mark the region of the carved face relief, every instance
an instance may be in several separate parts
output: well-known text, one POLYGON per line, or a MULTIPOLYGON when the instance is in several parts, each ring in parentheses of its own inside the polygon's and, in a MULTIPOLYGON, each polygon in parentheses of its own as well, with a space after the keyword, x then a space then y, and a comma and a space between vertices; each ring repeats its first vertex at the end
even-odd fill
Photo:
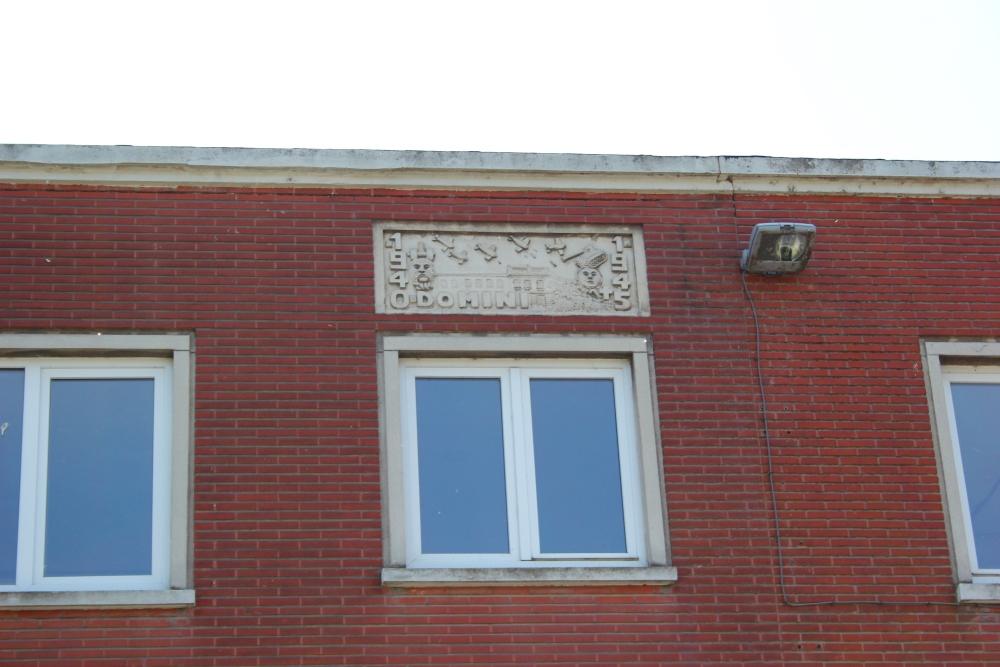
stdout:
POLYGON ((577 282, 588 291, 597 290, 603 283, 603 276, 600 270, 594 267, 584 266, 577 273, 577 282))
POLYGON ((433 282, 436 275, 433 261, 425 257, 419 257, 410 261, 407 271, 408 277, 414 288, 419 291, 430 291, 433 287, 433 282))

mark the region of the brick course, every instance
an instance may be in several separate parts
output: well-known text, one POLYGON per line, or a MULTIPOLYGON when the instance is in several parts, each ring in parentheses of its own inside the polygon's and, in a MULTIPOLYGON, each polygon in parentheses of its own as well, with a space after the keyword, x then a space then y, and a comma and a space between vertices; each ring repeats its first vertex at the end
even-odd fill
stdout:
POLYGON ((171 188, 120 189, 0 185, 0 329, 7 331, 196 332, 194 564, 198 606, 185 610, 0 611, 0 664, 104 667, 180 665, 833 665, 995 665, 1000 651, 1000 608, 954 604, 952 573, 919 347, 920 338, 990 338, 1000 333, 1000 200, 819 196, 638 195, 573 193, 171 188), (622 333, 653 337, 672 555, 680 580, 672 587, 385 589, 378 582, 382 561, 375 337, 380 331, 622 333), (375 315, 371 225, 377 220, 645 225, 651 318, 375 315), (755 371, 753 319, 742 289, 738 258, 754 223, 773 220, 809 221, 818 227, 815 255, 806 272, 789 278, 746 277, 759 317, 788 598, 794 603, 845 601, 837 605, 789 606, 782 602, 755 371))

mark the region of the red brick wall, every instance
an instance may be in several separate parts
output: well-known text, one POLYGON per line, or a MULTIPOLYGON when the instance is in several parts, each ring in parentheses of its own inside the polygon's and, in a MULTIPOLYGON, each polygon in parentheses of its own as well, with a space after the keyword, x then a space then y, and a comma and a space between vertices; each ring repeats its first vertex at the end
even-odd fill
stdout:
POLYGON ((1000 650, 1000 608, 955 607, 950 560, 919 352, 920 337, 1000 335, 1000 201, 784 196, 757 197, 336 191, 122 190, 8 186, 0 191, 0 331, 196 331, 197 337, 194 566, 198 605, 188 610, 0 611, 0 664, 156 667, 160 665, 664 665, 996 664, 1000 650), (672 552, 680 581, 673 587, 427 589, 413 592, 382 588, 375 334, 416 330, 638 333, 654 338, 672 552), (391 220, 642 223, 645 231, 652 311, 650 318, 373 315, 372 221, 391 220), (800 220, 819 227, 813 261, 803 275, 780 278, 747 277, 760 317, 788 598, 795 603, 881 599, 884 603, 789 607, 782 602, 753 355, 753 322, 741 285, 737 259, 755 221, 800 220))

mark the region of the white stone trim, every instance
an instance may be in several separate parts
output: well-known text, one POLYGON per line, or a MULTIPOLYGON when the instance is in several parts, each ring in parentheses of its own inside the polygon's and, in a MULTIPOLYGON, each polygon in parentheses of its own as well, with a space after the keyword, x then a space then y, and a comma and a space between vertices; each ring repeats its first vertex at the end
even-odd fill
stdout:
POLYGON ((564 354, 571 357, 588 356, 629 355, 634 353, 647 354, 648 342, 646 338, 589 335, 515 334, 493 336, 453 334, 425 334, 417 335, 385 336, 382 340, 382 351, 408 352, 412 356, 423 353, 439 356, 469 356, 474 353, 510 356, 539 356, 564 354))
POLYGON ((538 568, 478 568, 460 569, 438 568, 414 568, 386 567, 381 570, 382 585, 388 587, 438 587, 506 585, 528 586, 640 585, 652 585, 665 586, 674 584, 677 580, 677 569, 671 565, 639 568, 618 567, 538 568))
POLYGON ((669 564, 671 560, 667 527, 667 511, 665 485, 663 473, 664 467, 663 452, 656 415, 656 397, 655 374, 652 352, 638 351, 632 353, 633 402, 635 410, 636 437, 639 444, 639 463, 642 481, 641 490, 645 509, 645 540, 648 560, 651 565, 669 564), (643 443, 656 443, 654 448, 643 443), (648 471, 658 471, 654 476, 648 471))
POLYGON ((31 351, 115 351, 189 351, 191 347, 190 337, 186 335, 165 334, 35 334, 0 333, 0 349, 6 350, 31 351))
POLYGON ((956 595, 958 602, 963 603, 994 604, 1000 604, 1000 585, 990 584, 961 583, 956 586, 956 595))
POLYGON ((962 482, 956 462, 956 444, 953 440, 949 414, 945 372, 947 368, 962 368, 956 364, 980 363, 986 366, 1000 363, 1000 343, 993 341, 921 341, 921 351, 931 418, 931 425, 940 480, 957 597, 958 602, 981 603, 1000 603, 1000 584, 995 576, 975 575, 973 571, 967 522, 962 503, 962 482))
POLYGON ((656 395, 651 362, 652 353, 649 339, 635 336, 581 335, 489 335, 445 334, 383 335, 378 337, 380 439, 381 463, 384 585, 461 585, 472 582, 470 574, 450 575, 446 573, 498 572, 493 583, 542 583, 556 585, 586 583, 655 583, 642 578, 645 571, 660 584, 676 581, 676 569, 671 568, 661 446, 656 425, 656 395), (400 359, 409 358, 501 357, 505 359, 526 358, 627 359, 631 368, 635 424, 638 452, 640 492, 642 499, 646 565, 641 567, 613 567, 461 568, 406 568, 404 477, 399 380, 400 359), (531 569, 541 571, 562 571, 569 574, 533 575, 502 574, 509 569, 531 569), (578 570, 592 570, 592 574, 572 574, 578 570), (432 569, 438 572, 411 575, 406 572, 420 573, 432 569), (629 569, 633 574, 616 574, 629 569), (608 579, 601 579, 601 572, 609 575, 608 579))
MULTIPOLYGON (((193 546, 194 542, 193 499, 193 454, 194 426, 193 422, 194 402, 193 353, 179 350, 173 353, 173 390, 172 403, 173 413, 172 432, 170 556, 170 587, 176 589, 187 589, 193 587, 193 546)), ((179 338, 190 339, 185 336, 179 338)))
POLYGON ((513 153, 106 146, 37 145, 0 145, 0 182, 142 187, 262 187, 381 188, 411 190, 502 190, 679 193, 713 193, 893 195, 921 197, 983 197, 1000 195, 1000 163, 817 159, 764 157, 686 157, 513 153))
POLYGON ((82 358, 115 359, 115 353, 138 352, 171 359, 171 440, 169 590, 97 591, 73 591, 57 592, 23 591, 0 593, 0 607, 37 608, 66 607, 155 607, 188 606, 194 604, 193 577, 193 444, 194 356, 192 335, 186 334, 83 334, 49 333, 34 334, 0 333, 0 352, 7 358, 48 356, 54 354, 67 359, 82 358))
POLYGON ((74 608, 92 609, 111 608, 169 608, 190 607, 195 605, 195 590, 141 590, 139 591, 83 591, 61 592, 0 592, 0 609, 22 610, 27 609, 51 609, 74 608))

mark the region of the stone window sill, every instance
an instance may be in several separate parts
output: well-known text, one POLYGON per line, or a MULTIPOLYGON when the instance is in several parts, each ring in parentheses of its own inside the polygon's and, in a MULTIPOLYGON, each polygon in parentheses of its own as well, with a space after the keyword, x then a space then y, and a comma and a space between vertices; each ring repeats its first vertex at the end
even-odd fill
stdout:
POLYGON ((677 571, 675 567, 665 566, 647 567, 571 567, 567 568, 545 567, 517 568, 382 568, 382 586, 411 588, 419 587, 500 586, 541 586, 640 585, 669 586, 677 582, 677 571))
POLYGON ((0 592, 0 609, 62 609, 66 608, 87 609, 118 608, 170 608, 193 607, 195 603, 195 590, 143 590, 141 591, 71 591, 49 592, 34 591, 0 592))
POLYGON ((958 602, 963 603, 988 604, 1000 604, 1000 584, 972 583, 960 583, 956 588, 958 602))

